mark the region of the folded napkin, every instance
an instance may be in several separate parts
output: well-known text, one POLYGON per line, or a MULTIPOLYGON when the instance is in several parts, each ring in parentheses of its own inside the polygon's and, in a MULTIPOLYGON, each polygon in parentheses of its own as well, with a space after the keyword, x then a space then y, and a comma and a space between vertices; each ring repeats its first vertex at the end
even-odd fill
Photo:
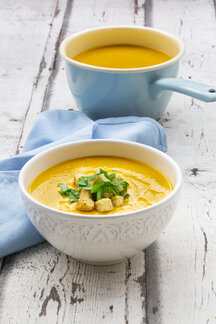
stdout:
POLYGON ((160 124, 151 118, 131 117, 110 118, 93 121, 84 114, 77 111, 54 110, 52 111, 41 113, 37 119, 33 128, 28 137, 23 149, 22 154, 0 161, 0 257, 2 257, 38 243, 45 240, 36 230, 29 220, 22 202, 18 186, 18 180, 19 172, 23 165, 32 157, 36 154, 48 148, 64 143, 72 142, 80 140, 93 139, 117 139, 133 141, 149 145, 162 151, 166 151, 167 148, 165 131, 160 124))

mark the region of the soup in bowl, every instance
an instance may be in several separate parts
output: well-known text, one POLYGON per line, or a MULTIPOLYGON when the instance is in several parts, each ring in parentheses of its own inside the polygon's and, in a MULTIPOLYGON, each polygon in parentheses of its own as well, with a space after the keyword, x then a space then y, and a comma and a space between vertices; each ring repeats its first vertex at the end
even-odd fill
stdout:
POLYGON ((152 205, 158 202, 164 198, 173 190, 173 186, 169 178, 160 170, 146 163, 131 159, 114 156, 90 156, 71 160, 60 163, 44 171, 33 180, 28 189, 31 196, 40 202, 50 207, 63 211, 89 215, 110 214, 119 214, 138 210, 152 205))
POLYGON ((90 140, 66 144, 50 149, 39 154, 26 163, 20 173, 19 184, 22 196, 29 218, 44 238, 61 251, 81 261, 96 264, 106 264, 119 262, 134 255, 145 248, 155 240, 170 221, 178 198, 182 179, 181 172, 175 161, 167 155, 148 146, 131 142, 115 140, 90 140))

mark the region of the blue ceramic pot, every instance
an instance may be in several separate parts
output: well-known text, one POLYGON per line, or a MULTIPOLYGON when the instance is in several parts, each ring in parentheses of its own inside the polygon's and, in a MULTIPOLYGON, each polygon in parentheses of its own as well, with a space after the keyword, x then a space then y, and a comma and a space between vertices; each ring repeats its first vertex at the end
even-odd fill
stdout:
POLYGON ((146 116, 158 119, 164 111, 171 97, 172 91, 176 91, 207 102, 216 101, 216 88, 188 80, 176 79, 179 62, 184 53, 184 45, 178 38, 165 32, 151 28, 131 26, 112 26, 110 27, 102 27, 83 31, 65 39, 60 46, 60 53, 66 62, 66 70, 68 82, 71 91, 80 110, 86 113, 90 118, 94 119, 119 116, 146 116), (166 62, 149 67, 124 69, 108 68, 98 67, 78 62, 71 58, 85 50, 99 46, 109 45, 113 44, 132 44, 144 46, 156 49, 165 52, 173 58, 166 62))

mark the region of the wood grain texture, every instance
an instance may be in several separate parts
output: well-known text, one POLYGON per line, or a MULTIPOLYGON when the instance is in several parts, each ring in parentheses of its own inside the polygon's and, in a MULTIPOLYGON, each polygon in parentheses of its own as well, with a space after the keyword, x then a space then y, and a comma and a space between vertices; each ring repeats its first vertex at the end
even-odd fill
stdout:
MULTIPOLYGON (((147 250, 146 256, 147 296, 147 315, 150 323, 181 323, 187 324, 192 323, 201 324, 205 323, 212 324, 216 322, 216 296, 215 292, 216 282, 215 270, 216 266, 216 222, 215 177, 216 173, 215 162, 216 135, 215 128, 216 123, 215 110, 215 103, 209 104, 203 103, 186 96, 175 94, 172 98, 166 114, 160 119, 168 134, 169 154, 179 163, 184 175, 184 184, 181 200, 173 221, 161 238, 147 250)), ((216 49, 215 45, 216 24, 214 7, 212 1, 195 1, 152 1, 152 20, 153 26, 176 34, 186 43, 186 52, 180 67, 180 77, 194 80, 209 84, 215 84, 216 67, 215 63, 216 49)))
POLYGON ((0 71, 0 77, 1 81, 0 94, 1 109, 0 128, 0 156, 3 158, 13 155, 16 151, 29 103, 31 99, 33 85, 38 83, 38 73, 45 63, 40 61, 43 53, 46 42, 47 36, 51 27, 52 15, 56 7, 56 1, 46 0, 42 6, 40 1, 31 2, 24 0, 15 2, 10 0, 1 0, 0 21, 1 54, 0 71))
POLYGON ((0 311, 0 323, 84 323, 88 324, 97 323, 145 323, 145 309, 143 306, 145 302, 145 278, 143 274, 144 265, 144 261, 142 253, 127 262, 112 266, 105 266, 101 267, 82 264, 61 253, 46 243, 45 243, 6 258, 1 276, 0 285, 1 296, 0 311), (11 308, 11 298, 13 295, 13 308, 11 308))
MULTIPOLYGON (((180 203, 172 223, 158 241, 147 249, 146 256, 143 252, 125 263, 114 266, 94 267, 81 264, 59 252, 46 243, 42 244, 7 257, 0 264, 0 324, 29 323, 120 323, 131 324, 138 323, 165 324, 170 323, 179 324, 213 324, 216 320, 216 243, 215 152, 216 142, 214 104, 205 104, 182 95, 174 94, 167 111, 160 120, 168 133, 169 153, 178 162, 184 173, 184 186, 180 203), (144 309, 147 304, 147 315, 144 309)), ((28 132, 40 111, 59 108, 66 109, 76 107, 66 84, 64 65, 59 56, 56 45, 63 38, 79 30, 100 25, 129 24, 147 25, 163 29, 180 36, 186 45, 186 52, 180 67, 180 77, 211 84, 215 83, 216 28, 215 1, 189 0, 179 1, 175 0, 117 1, 112 0, 68 1, 43 1, 32 2, 21 0, 15 2, 2 0, 0 13, 2 56, 0 63, 0 76, 1 80, 0 99, 2 104, 0 116, 0 153, 2 158, 12 155, 21 148, 28 132)))
MULTIPOLYGON (((144 252, 124 263, 115 266, 103 267, 96 267, 84 265, 79 263, 56 250, 47 243, 45 243, 5 258, 0 278, 0 323, 6 324, 13 323, 93 323, 146 323, 145 300, 145 256, 144 252), (11 308, 11 296, 13 296, 13 308, 11 308)), ((39 112, 48 109, 64 108, 62 109, 76 108, 67 87, 65 77, 64 65, 57 52, 56 42, 70 34, 85 28, 101 25, 118 24, 144 24, 144 1, 85 1, 63 1, 55 2, 50 12, 50 27, 46 31, 44 46, 37 53, 40 57, 36 79, 32 77, 29 105, 22 107, 23 117, 20 128, 14 133, 17 139, 15 148, 11 149, 12 154, 21 149, 27 134, 39 112)))
POLYGON ((43 50, 37 74, 33 83, 30 98, 26 112, 24 121, 21 133, 17 147, 17 154, 22 148, 25 140, 31 128, 36 117, 41 111, 46 110, 46 107, 44 106, 44 102, 49 82, 54 66, 57 51, 58 51, 60 37, 66 9, 68 0, 57 0, 52 14, 46 41, 43 50))

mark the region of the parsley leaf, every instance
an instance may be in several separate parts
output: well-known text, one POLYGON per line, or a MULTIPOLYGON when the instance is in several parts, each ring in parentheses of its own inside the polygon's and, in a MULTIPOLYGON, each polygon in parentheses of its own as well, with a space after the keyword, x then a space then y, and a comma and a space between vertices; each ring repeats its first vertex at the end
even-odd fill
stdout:
POLYGON ((95 184, 91 190, 91 193, 97 193, 97 191, 101 189, 102 185, 103 187, 105 182, 102 180, 101 180, 99 181, 95 184))
POLYGON ((94 181, 97 177, 97 174, 87 177, 86 175, 86 177, 84 176, 79 178, 78 184, 78 188, 83 188, 87 190, 91 190, 92 189, 92 185, 88 182, 90 182, 94 181))
POLYGON ((91 176, 83 176, 79 178, 79 180, 78 184, 81 182, 90 182, 96 179, 97 178, 97 174, 95 174, 91 176))
POLYGON ((117 186, 118 186, 121 191, 127 191, 127 187, 129 186, 129 183, 125 181, 121 180, 115 180, 111 181, 111 183, 117 186), (120 189, 121 188, 123 189, 120 189))
POLYGON ((130 195, 126 192, 121 192, 121 196, 125 198, 126 197, 130 195))
POLYGON ((67 196, 70 202, 73 202, 78 201, 80 194, 79 192, 74 189, 71 189, 71 193, 67 196))
POLYGON ((60 183, 62 184, 58 184, 58 188, 59 186, 61 190, 59 193, 63 196, 66 196, 69 200, 70 202, 74 202, 79 200, 80 192, 74 189, 70 188, 67 187, 67 185, 60 183))
POLYGON ((88 181, 85 180, 80 178, 79 182, 78 183, 79 188, 80 187, 84 187, 88 185, 88 181))
POLYGON ((99 200, 104 197, 103 196, 104 193, 111 193, 116 196, 119 195, 125 196, 126 195, 124 187, 125 189, 129 184, 125 181, 112 181, 108 182, 101 180, 99 182, 94 185, 91 191, 91 193, 95 194, 96 198, 96 200, 99 200), (126 182, 123 184, 121 183, 126 182))
POLYGON ((109 180, 113 180, 115 177, 115 173, 107 174, 109 173, 101 169, 99 169, 96 174, 99 175, 100 174, 104 174, 107 179, 109 180))
POLYGON ((58 183, 58 188, 59 186, 61 190, 60 193, 62 195, 63 195, 67 192, 68 188, 67 185, 66 185, 62 183, 60 183, 59 185, 58 183))

